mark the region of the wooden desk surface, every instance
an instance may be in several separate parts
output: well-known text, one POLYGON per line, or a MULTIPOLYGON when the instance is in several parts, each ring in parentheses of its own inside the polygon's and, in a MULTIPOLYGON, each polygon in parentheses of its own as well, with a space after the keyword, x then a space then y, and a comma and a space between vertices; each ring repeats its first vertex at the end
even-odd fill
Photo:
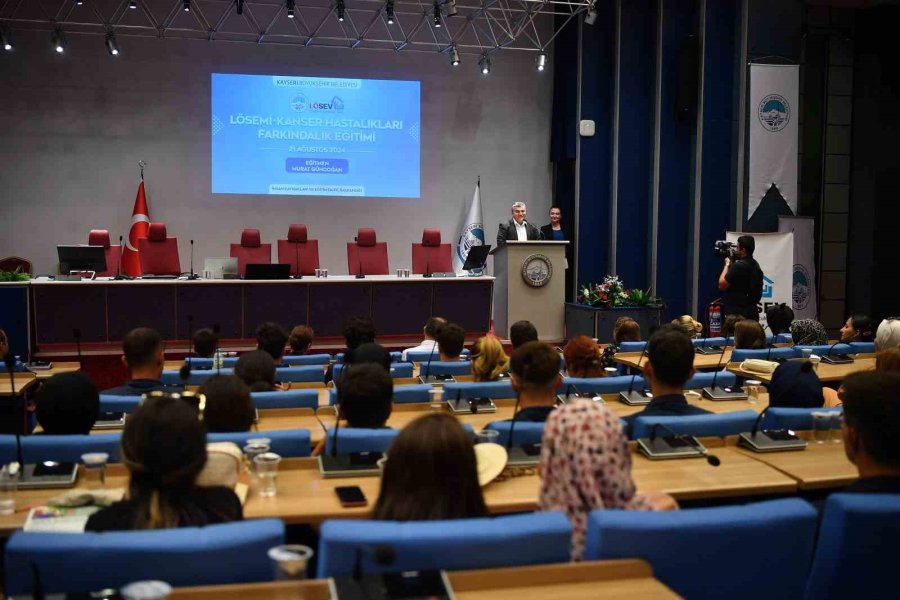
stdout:
POLYGON ((33 373, 14 373, 13 377, 15 385, 14 389, 12 388, 8 372, 0 373, 0 396, 18 396, 31 387, 37 384, 38 380, 33 373))
POLYGON ((35 370, 34 373, 37 379, 42 380, 48 379, 57 374, 75 372, 81 369, 78 362, 62 362, 52 361, 52 368, 44 370, 35 370))
MULTIPOLYGON (((706 369, 715 369, 720 363, 720 358, 722 367, 730 360, 732 350, 730 348, 725 350, 724 357, 720 354, 709 354, 707 355, 695 353, 694 360, 694 368, 699 370, 706 369)), ((647 359, 640 360, 642 353, 638 352, 620 352, 614 355, 615 362, 631 367, 637 368, 639 360, 642 366, 647 359)))
MULTIPOLYGON (((821 382, 839 382, 844 380, 848 376, 857 372, 874 370, 875 366, 875 357, 859 357, 850 363, 834 365, 820 362, 816 372, 821 382)), ((741 363, 728 363, 727 370, 739 376, 746 378, 754 378, 762 382, 767 385, 771 382, 772 374, 767 374, 749 373, 741 369, 741 363)))
POLYGON ((806 449, 801 451, 789 451, 766 453, 758 453, 736 446, 736 437, 730 437, 726 443, 736 451, 771 467, 795 479, 800 490, 807 490, 842 487, 850 484, 858 479, 857 469, 846 457, 843 443, 830 440, 820 444, 810 439, 809 432, 801 432, 800 435, 807 438, 809 443, 806 449))
POLYGON ((245 600, 249 599, 260 600, 332 600, 330 580, 326 579, 314 579, 316 580, 275 582, 175 588, 167 598, 174 600, 245 600))

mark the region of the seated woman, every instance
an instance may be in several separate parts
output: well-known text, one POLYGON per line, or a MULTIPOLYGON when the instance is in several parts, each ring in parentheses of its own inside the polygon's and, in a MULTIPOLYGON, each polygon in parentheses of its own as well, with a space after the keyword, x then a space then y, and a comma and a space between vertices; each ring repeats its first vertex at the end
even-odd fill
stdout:
POLYGON ((565 512, 573 524, 572 560, 581 560, 583 553, 589 511, 603 508, 637 510, 677 510, 677 503, 670 495, 659 493, 638 496, 631 474, 631 452, 619 418, 606 407, 589 400, 577 400, 559 408, 549 417, 544 431, 539 471, 541 483, 538 505, 541 510, 565 512))
POLYGON ((790 332, 790 326, 794 319, 794 313, 792 308, 783 303, 779 303, 773 305, 766 309, 766 322, 773 336, 777 336, 781 334, 790 332))
POLYGON ((797 408, 817 408, 825 405, 825 399, 822 384, 813 368, 812 362, 807 361, 788 361, 778 366, 773 373, 769 388, 769 406, 797 408))
POLYGON ((734 348, 739 349, 762 349, 766 348, 766 335, 761 325, 756 321, 746 319, 742 319, 735 324, 734 329, 734 348))
POLYGON ((581 335, 573 338, 566 344, 563 353, 567 373, 570 377, 583 378, 595 378, 604 376, 600 350, 596 343, 589 337, 581 335))
POLYGON ((889 318, 883 320, 879 325, 877 330, 875 339, 876 351, 880 352, 896 347, 900 347, 900 319, 894 318, 889 318))
POLYGON ((251 392, 265 392, 282 390, 283 388, 275 383, 276 366, 274 360, 270 354, 261 350, 256 350, 241 355, 234 367, 234 374, 240 378, 249 388, 251 392))
MULTIPOLYGON (((393 380, 387 370, 377 363, 363 363, 343 367, 346 369, 336 382, 337 394, 336 415, 340 422, 340 428, 357 428, 378 429, 386 427, 392 411, 393 380)), ((325 450, 326 440, 322 439, 313 450, 313 455, 318 456, 325 450)))
POLYGON ((867 315, 859 314, 849 316, 844 326, 840 330, 840 340, 843 343, 858 342, 875 342, 875 332, 874 321, 867 315))
POLYGON ((501 343, 495 336, 490 335, 480 338, 476 343, 474 349, 475 355, 472 359, 472 371, 475 381, 497 381, 501 375, 509 370, 509 358, 506 354, 501 343))
POLYGON ((86 531, 157 529, 197 526, 234 521, 243 519, 242 506, 235 492, 226 487, 198 487, 194 483, 207 461, 206 432, 197 406, 182 398, 164 393, 149 395, 127 420, 122 437, 122 461, 131 474, 126 498, 91 515, 86 524, 86 531))
POLYGON ((813 319, 800 319, 791 323, 790 330, 794 345, 823 345, 828 343, 828 337, 827 332, 821 323, 813 319))
POLYGON ((99 414, 99 394, 93 382, 81 371, 54 375, 44 382, 37 397, 36 418, 42 429, 44 434, 54 435, 75 434, 88 434, 94 426, 99 414))
POLYGON ((298 325, 292 329, 288 338, 288 343, 291 355, 304 355, 308 353, 314 338, 314 332, 312 328, 304 325, 298 325))
POLYGON ((680 328, 692 339, 696 339, 702 337, 703 328, 702 324, 689 315, 682 315, 671 322, 680 328))
POLYGON ((475 451, 471 439, 456 418, 445 413, 431 413, 422 416, 408 424, 399 434, 388 451, 382 476, 380 493, 373 511, 373 519, 399 521, 419 521, 484 517, 487 511, 479 482, 475 451))
POLYGON ((723 321, 721 332, 721 336, 726 338, 733 337, 735 325, 746 318, 738 314, 729 314, 731 315, 726 315, 723 321))
POLYGON ((613 341, 603 349, 601 356, 601 366, 604 368, 617 366, 614 357, 623 341, 632 341, 636 342, 641 340, 641 332, 640 325, 633 319, 629 317, 621 317, 616 320, 613 331, 613 341))
POLYGON ((215 375, 208 378, 199 388, 199 392, 206 397, 206 404, 204 414, 204 422, 208 432, 245 432, 250 431, 255 415, 255 409, 249 387, 236 375, 215 375))

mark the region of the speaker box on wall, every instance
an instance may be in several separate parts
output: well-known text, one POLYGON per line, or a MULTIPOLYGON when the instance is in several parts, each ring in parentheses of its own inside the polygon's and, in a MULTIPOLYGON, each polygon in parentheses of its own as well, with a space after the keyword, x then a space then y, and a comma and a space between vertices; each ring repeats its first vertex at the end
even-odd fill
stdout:
POLYGON ((687 123, 692 121, 696 118, 699 92, 699 41, 696 35, 691 34, 683 38, 679 51, 677 73, 677 87, 675 101, 675 115, 677 120, 687 123))

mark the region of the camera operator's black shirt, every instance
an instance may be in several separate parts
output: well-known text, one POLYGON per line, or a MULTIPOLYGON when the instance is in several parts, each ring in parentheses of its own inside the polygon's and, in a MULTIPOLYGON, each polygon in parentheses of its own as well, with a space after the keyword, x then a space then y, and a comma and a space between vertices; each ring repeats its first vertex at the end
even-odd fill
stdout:
POLYGON ((724 315, 739 314, 750 319, 759 320, 758 304, 762 288, 762 272, 757 262, 751 258, 746 259, 740 259, 732 263, 725 277, 730 286, 725 292, 724 315))

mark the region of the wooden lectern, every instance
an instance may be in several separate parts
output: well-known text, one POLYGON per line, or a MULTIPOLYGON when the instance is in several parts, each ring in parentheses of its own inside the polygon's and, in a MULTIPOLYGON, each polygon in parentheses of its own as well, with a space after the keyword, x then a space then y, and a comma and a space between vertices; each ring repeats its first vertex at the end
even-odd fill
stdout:
POLYGON ((565 269, 566 265, 565 248, 567 241, 509 241, 504 245, 496 248, 490 252, 494 257, 494 271, 495 279, 493 308, 494 330, 498 337, 506 338, 509 333, 509 326, 519 320, 528 320, 534 324, 542 340, 560 340, 564 338, 565 269))

